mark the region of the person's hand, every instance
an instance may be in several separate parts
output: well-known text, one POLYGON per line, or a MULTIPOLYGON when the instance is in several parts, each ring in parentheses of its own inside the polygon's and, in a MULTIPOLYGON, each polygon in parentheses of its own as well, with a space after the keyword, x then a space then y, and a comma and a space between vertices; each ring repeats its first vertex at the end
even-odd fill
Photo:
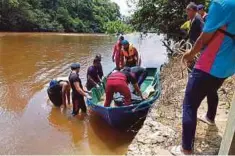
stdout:
POLYGON ((86 93, 91 94, 92 94, 92 91, 86 91, 86 93))
POLYGON ((67 108, 66 104, 62 104, 61 107, 62 109, 66 109, 67 108))
POLYGON ((194 60, 194 55, 192 55, 191 51, 186 51, 182 58, 182 63, 187 66, 187 67, 191 65, 191 64, 194 60))
POLYGON ((113 58, 112 56, 112 61, 115 62, 114 56, 113 58))
POLYGON ((86 97, 88 99, 92 99, 92 98, 87 92, 86 97))
POLYGON ((92 99, 92 98, 89 94, 86 98, 90 100, 92 99))
POLYGON ((141 97, 144 101, 145 99, 146 101, 147 97, 142 95, 141 97))
POLYGON ((143 98, 145 101, 148 97, 148 95, 144 95, 143 98))

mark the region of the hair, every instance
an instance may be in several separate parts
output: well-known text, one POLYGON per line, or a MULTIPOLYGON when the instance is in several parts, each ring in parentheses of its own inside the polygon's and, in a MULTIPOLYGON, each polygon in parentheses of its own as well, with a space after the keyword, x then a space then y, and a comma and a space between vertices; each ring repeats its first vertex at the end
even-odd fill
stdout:
POLYGON ((205 8, 206 7, 202 4, 199 4, 197 7, 198 12, 200 10, 204 10, 205 8))
POLYGON ((125 37, 121 36, 120 35, 119 40, 123 41, 121 40, 124 40, 124 38, 125 37))
POLYGON ((80 64, 79 63, 75 63, 71 65, 71 70, 81 69, 80 68, 80 64))
POLYGON ((93 60, 93 64, 101 62, 100 61, 100 60, 96 58, 93 60))
POLYGON ((101 61, 101 56, 102 58, 101 54, 97 54, 95 58, 96 59, 99 61, 101 61))
POLYGON ((199 10, 197 9, 197 5, 193 2, 190 2, 187 6, 187 9, 191 9, 195 11, 199 10))

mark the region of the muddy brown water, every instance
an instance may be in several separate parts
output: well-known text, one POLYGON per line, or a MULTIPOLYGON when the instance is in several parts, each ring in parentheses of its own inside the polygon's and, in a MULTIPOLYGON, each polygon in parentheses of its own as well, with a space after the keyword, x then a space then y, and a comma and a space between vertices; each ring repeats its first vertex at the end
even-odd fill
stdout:
MULTIPOLYGON (((102 62, 105 74, 107 74, 114 66, 111 60, 112 48, 117 38, 103 35, 71 34, 43 33, 0 33, 0 154, 125 154, 128 146, 134 137, 134 133, 127 133, 118 131, 108 126, 103 120, 96 116, 92 115, 85 117, 72 118, 70 114, 72 109, 62 111, 53 107, 48 100, 45 85, 53 78, 66 76, 70 73, 69 65, 74 62, 80 62, 82 66, 80 74, 84 84, 86 80, 86 71, 88 66, 92 64, 92 60, 96 54, 100 53, 103 57, 102 62)), ((141 41, 138 33, 126 36, 139 50, 142 56, 144 66, 158 66, 166 60, 165 49, 161 44, 160 37, 152 34, 141 41)))

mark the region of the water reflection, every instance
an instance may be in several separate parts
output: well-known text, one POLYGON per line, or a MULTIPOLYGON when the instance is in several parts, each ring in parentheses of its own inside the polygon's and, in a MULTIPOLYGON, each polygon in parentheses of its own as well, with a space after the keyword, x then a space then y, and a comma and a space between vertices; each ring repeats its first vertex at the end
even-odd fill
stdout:
MULTIPOLYGON (((43 85, 47 83, 51 79, 60 76, 67 76, 69 73, 69 65, 73 62, 80 62, 82 66, 81 74, 84 81, 85 79, 85 74, 87 67, 91 64, 92 60, 91 58, 98 53, 101 53, 109 58, 113 40, 106 36, 75 36, 51 35, 19 34, 17 35, 11 34, 0 37, 1 41, 0 52, 0 81, 3 85, 0 86, 0 90, 4 90, 4 93, 0 97, 2 106, 13 110, 23 109, 26 105, 32 95, 42 88, 43 85), (16 103, 17 107, 14 107, 16 103)), ((108 60, 107 64, 111 64, 108 60)))
POLYGON ((86 138, 86 133, 85 128, 86 130, 86 126, 85 122, 87 122, 84 117, 78 116, 80 117, 76 118, 71 117, 71 110, 63 110, 56 108, 52 107, 49 115, 48 118, 49 123, 53 126, 59 131, 66 132, 68 132, 71 137, 73 142, 75 145, 85 138, 86 138))
POLYGON ((94 115, 91 115, 89 119, 88 138, 90 147, 93 153, 104 155, 107 154, 107 151, 113 154, 122 154, 126 153, 127 149, 126 148, 132 140, 136 134, 134 133, 129 132, 125 131, 121 131, 114 129, 111 127, 103 120, 101 118, 94 115))

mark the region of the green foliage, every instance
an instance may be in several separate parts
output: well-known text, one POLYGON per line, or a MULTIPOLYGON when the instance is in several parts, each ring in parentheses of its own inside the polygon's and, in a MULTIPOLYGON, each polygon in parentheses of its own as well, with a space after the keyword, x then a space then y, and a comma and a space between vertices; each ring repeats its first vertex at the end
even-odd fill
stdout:
POLYGON ((112 22, 120 19, 121 15, 120 16, 119 6, 109 0, 1 0, 0 13, 0 31, 47 31, 84 32, 106 32, 106 23, 112 22))
MULTIPOLYGON (((185 11, 187 4, 193 0, 132 0, 133 4, 135 4, 137 9, 136 10, 133 16, 131 21, 134 26, 134 28, 138 30, 139 31, 147 32, 148 31, 166 34, 170 37, 177 35, 180 31, 180 27, 187 19, 187 17, 185 11)), ((195 3, 200 4, 207 4, 208 6, 208 0, 194 0, 195 3)))
POLYGON ((120 33, 128 33, 133 31, 133 29, 130 25, 123 23, 125 22, 117 21, 114 21, 106 23, 105 28, 107 33, 111 34, 120 33))

